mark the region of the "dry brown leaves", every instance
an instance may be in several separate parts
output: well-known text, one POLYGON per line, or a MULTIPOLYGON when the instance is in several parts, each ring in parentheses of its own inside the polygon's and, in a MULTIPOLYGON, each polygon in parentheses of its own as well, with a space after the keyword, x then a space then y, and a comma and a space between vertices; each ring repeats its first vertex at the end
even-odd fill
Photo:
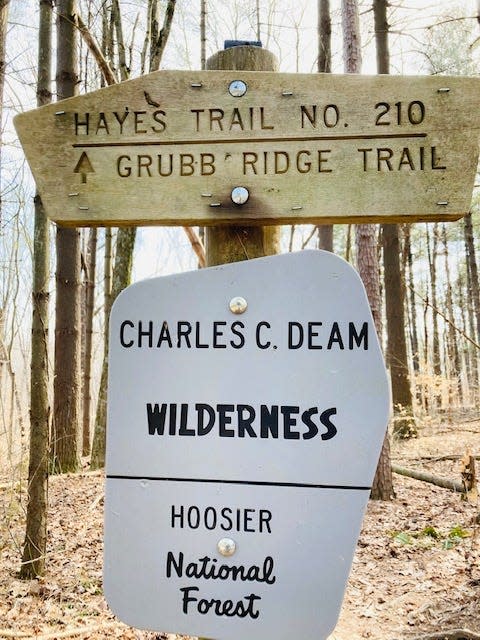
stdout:
MULTIPOLYGON (((480 634, 480 530, 475 521, 479 505, 470 504, 444 489, 395 475, 396 500, 389 503, 370 502, 356 553, 340 619, 331 640, 354 640, 364 638, 375 640, 400 640, 452 629, 467 628, 480 634)), ((48 572, 43 580, 25 582, 17 578, 24 532, 25 494, 19 487, 1 483, 0 494, 0 637, 55 639, 76 637, 94 640, 120 638, 127 640, 154 639, 163 636, 130 628, 115 620, 102 597, 102 511, 103 479, 100 474, 85 473, 51 478, 49 527, 48 572)), ((404 466, 415 466, 436 474, 458 479, 458 460, 436 460, 445 455, 463 455, 468 447, 477 456, 480 452, 480 423, 424 428, 420 439, 393 445, 393 456, 404 466)))

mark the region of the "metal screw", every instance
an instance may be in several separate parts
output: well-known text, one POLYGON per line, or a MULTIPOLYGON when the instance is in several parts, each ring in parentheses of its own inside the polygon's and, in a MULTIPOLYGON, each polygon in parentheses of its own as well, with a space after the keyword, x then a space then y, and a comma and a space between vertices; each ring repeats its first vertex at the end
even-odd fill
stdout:
POLYGON ((284 90, 283 92, 282 90, 282 96, 291 96, 293 95, 293 91, 288 90, 284 90))
POLYGON ((232 298, 229 304, 229 309, 230 307, 231 312, 237 315, 242 314, 246 311, 248 305, 246 300, 243 297, 237 296, 232 298))
POLYGON ((195 82, 197 83, 191 83, 191 87, 194 88, 200 88, 204 85, 200 82, 195 82))
POLYGON ((446 206, 450 203, 447 201, 438 201, 437 204, 439 206, 446 206))
POLYGON ((247 188, 241 186, 237 186, 232 189, 231 194, 231 199, 234 204, 239 205, 243 205, 248 201, 249 197, 249 192, 247 188))
POLYGON ((235 553, 236 545, 235 541, 230 538, 221 538, 217 544, 217 548, 220 554, 227 557, 231 556, 235 553))
POLYGON ((235 80, 230 83, 228 90, 230 94, 234 97, 242 97, 247 91, 247 85, 244 81, 240 80, 235 80))
POLYGON ((438 93, 448 93, 450 90, 450 88, 446 87, 442 87, 437 90, 438 93))
POLYGON ((291 210, 300 210, 304 207, 300 205, 295 205, 291 207, 291 210))

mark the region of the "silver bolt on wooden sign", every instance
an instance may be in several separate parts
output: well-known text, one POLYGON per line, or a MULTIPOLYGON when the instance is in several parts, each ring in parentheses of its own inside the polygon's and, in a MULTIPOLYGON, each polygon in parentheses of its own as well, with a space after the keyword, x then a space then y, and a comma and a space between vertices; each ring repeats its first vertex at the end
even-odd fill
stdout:
POLYGON ((122 620, 135 627, 229 640, 302 637, 306 640, 326 638, 336 623, 389 415, 389 386, 364 287, 353 267, 329 252, 304 251, 143 281, 126 289, 113 304, 110 329, 104 586, 109 605, 122 620))
POLYGON ((145 225, 282 224, 381 221, 455 220, 464 215, 470 204, 478 156, 480 78, 376 76, 223 71, 161 71, 16 116, 15 125, 49 217, 62 225, 145 225))

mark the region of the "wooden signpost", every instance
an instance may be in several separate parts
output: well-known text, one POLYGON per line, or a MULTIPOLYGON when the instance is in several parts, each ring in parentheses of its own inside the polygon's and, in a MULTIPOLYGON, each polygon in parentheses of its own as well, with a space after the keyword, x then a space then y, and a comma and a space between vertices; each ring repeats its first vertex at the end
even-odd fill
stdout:
POLYGON ((455 220, 468 210, 478 156, 480 79, 455 77, 336 76, 329 74, 283 74, 238 70, 234 71, 161 71, 17 116, 14 122, 49 216, 61 225, 168 225, 271 224, 391 221, 455 220), (236 199, 234 189, 241 188, 241 195, 236 199))

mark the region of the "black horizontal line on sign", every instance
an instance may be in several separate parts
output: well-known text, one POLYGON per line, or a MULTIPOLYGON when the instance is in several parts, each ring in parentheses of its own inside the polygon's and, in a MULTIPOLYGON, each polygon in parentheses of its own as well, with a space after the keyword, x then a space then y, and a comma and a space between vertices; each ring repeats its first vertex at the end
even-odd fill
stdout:
POLYGON ((174 140, 166 141, 162 140, 119 142, 95 142, 75 143, 71 146, 75 148, 127 147, 144 146, 166 146, 189 145, 201 145, 255 143, 276 142, 303 142, 312 141, 314 142, 352 140, 370 140, 393 139, 420 138, 427 138, 427 133, 407 133, 403 134, 378 134, 315 136, 279 137, 246 138, 230 139, 174 140))
POLYGON ((288 487, 305 488, 326 489, 349 490, 359 490, 370 491, 371 487, 365 486, 338 485, 305 483, 285 482, 252 481, 238 480, 219 479, 179 478, 167 477, 145 476, 136 476, 126 475, 108 474, 105 476, 109 479, 140 480, 170 482, 214 483, 242 485, 267 486, 288 487))

